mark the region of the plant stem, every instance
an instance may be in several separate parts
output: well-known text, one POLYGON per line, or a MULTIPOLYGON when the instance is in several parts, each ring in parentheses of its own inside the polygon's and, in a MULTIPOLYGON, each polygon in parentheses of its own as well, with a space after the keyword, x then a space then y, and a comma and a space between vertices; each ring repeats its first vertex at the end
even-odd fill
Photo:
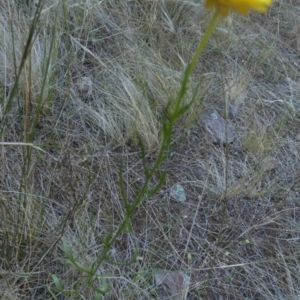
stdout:
POLYGON ((218 10, 216 10, 205 32, 203 37, 200 42, 194 55, 192 59, 187 66, 184 76, 180 91, 177 97, 175 111, 178 111, 181 106, 184 96, 186 92, 188 82, 191 75, 202 52, 206 45, 211 34, 217 23, 219 18, 219 14, 218 10))

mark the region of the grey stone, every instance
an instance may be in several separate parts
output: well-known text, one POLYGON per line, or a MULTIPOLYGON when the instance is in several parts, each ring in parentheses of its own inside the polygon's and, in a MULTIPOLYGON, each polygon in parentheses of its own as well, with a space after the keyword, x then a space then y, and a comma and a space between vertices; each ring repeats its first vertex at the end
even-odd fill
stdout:
POLYGON ((205 131, 209 139, 213 141, 213 142, 217 142, 223 144, 231 143, 235 140, 236 136, 236 134, 233 127, 230 123, 231 122, 227 121, 227 127, 226 125, 226 121, 220 113, 215 109, 207 109, 202 112, 201 116, 201 120, 203 123, 205 131))
POLYGON ((172 271, 174 272, 163 270, 157 270, 154 275, 154 282, 156 286, 156 292, 160 299, 168 300, 186 300, 189 288, 190 282, 190 277, 181 271, 172 271))
POLYGON ((186 195, 184 189, 182 185, 178 183, 176 183, 176 184, 172 186, 170 193, 172 198, 177 201, 180 202, 185 202, 186 200, 186 195))

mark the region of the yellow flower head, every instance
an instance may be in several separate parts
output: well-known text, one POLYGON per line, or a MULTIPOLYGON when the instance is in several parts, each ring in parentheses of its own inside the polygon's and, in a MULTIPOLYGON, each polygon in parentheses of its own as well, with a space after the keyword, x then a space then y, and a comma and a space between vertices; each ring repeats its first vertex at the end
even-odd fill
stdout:
POLYGON ((227 16, 229 13, 231 9, 232 9, 243 15, 248 15, 248 11, 251 10, 255 10, 261 12, 266 12, 271 5, 273 1, 274 0, 206 0, 205 5, 206 8, 209 8, 216 7, 216 8, 222 16, 227 16))

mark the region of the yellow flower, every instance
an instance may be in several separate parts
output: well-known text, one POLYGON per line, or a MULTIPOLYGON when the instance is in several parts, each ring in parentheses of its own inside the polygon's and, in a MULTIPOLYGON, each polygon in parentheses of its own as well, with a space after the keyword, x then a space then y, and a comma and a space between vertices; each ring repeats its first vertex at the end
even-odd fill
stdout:
POLYGON ((216 7, 216 8, 222 16, 227 16, 229 13, 231 9, 232 9, 243 15, 248 15, 248 11, 251 10, 255 10, 261 12, 266 12, 271 5, 273 1, 274 0, 206 0, 205 5, 206 8, 209 8, 216 7))

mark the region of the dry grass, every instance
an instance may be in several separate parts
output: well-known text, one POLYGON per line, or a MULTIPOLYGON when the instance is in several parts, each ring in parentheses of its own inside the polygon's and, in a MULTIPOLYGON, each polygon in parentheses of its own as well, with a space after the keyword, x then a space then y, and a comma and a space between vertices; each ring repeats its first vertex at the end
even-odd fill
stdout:
MULTIPOLYGON (((14 0, 0 3, 0 99, 1 134, 0 211, 0 299, 95 299, 95 290, 86 284, 89 270, 105 246, 105 237, 117 229, 126 212, 120 192, 119 168, 122 163, 126 196, 132 200, 143 183, 144 175, 137 134, 141 135, 147 154, 147 163, 152 164, 160 146, 164 109, 179 89, 184 69, 192 55, 210 17, 198 1, 174 1, 63 0, 30 1, 14 0), (31 46, 30 51, 25 47, 28 40, 31 46), (35 147, 20 142, 32 143, 35 147)), ((167 179, 161 190, 138 207, 131 220, 132 229, 118 238, 105 260, 97 270, 94 282, 98 288, 108 288, 103 299, 157 299, 152 277, 155 269, 182 270, 192 277, 187 299, 300 299, 300 254, 299 250, 300 218, 300 100, 300 63, 299 35, 290 32, 299 22, 299 7, 296 0, 277 0, 267 16, 254 14, 248 19, 235 15, 219 24, 191 79, 186 100, 198 99, 174 129, 174 139, 169 155, 159 169, 167 171, 167 179), (216 107, 234 126, 237 138, 227 149, 206 139, 200 116, 203 108, 216 107), (188 202, 178 204, 170 196, 170 187, 179 182, 185 187, 188 202)), ((154 186, 159 180, 156 175, 150 183, 154 186)))

